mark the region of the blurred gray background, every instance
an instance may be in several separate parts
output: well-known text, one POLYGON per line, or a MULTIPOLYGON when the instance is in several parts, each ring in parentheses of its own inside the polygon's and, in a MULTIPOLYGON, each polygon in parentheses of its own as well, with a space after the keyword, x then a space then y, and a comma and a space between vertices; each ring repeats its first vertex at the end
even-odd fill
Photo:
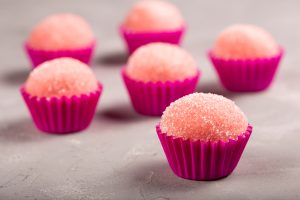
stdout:
POLYGON ((300 199, 300 144, 300 80, 300 58, 299 53, 300 37, 300 0, 215 0, 173 1, 181 10, 189 27, 183 45, 196 59, 203 74, 197 90, 203 92, 211 92, 221 94, 234 100, 246 114, 254 128, 254 133, 237 168, 231 176, 217 181, 205 182, 190 181, 176 177, 169 168, 155 132, 155 125, 160 118, 143 117, 135 113, 131 106, 120 76, 120 69, 126 62, 125 48, 118 34, 118 27, 133 1, 125 0, 64 1, 58 0, 0 0, 0 7, 0 137, 0 200, 20 199, 29 199, 143 199, 223 199, 300 199), (58 12, 72 12, 82 15, 91 25, 98 40, 98 46, 93 62, 93 69, 105 88, 92 125, 81 133, 61 136, 44 134, 36 130, 18 91, 19 87, 25 80, 30 70, 30 66, 22 48, 24 42, 32 26, 46 16, 58 12), (219 31, 234 23, 252 23, 263 27, 270 31, 287 52, 285 56, 274 84, 267 92, 243 94, 226 92, 220 85, 213 69, 206 57, 206 53, 219 31))

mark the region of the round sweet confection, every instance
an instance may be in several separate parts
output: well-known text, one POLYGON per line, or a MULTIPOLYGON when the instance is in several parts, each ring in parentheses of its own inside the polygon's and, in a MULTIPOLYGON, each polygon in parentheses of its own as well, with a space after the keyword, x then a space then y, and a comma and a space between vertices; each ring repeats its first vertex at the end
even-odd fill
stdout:
POLYGON ((197 70, 196 63, 192 56, 188 52, 181 48, 176 45, 169 44, 165 43, 150 43, 139 48, 131 55, 127 64, 126 69, 126 73, 130 78, 141 81, 146 82, 163 82, 170 81, 183 80, 187 78, 195 76, 197 74, 197 70))
POLYGON ((175 30, 182 27, 184 25, 184 21, 179 10, 172 4, 168 2, 159 0, 143 0, 135 4, 129 12, 123 23, 123 27, 130 31, 139 32, 152 32, 170 30, 175 30))
POLYGON ((272 35, 265 30, 259 27, 252 25, 236 24, 238 25, 233 25, 227 28, 220 33, 215 42, 212 51, 213 55, 220 58, 227 59, 251 59, 271 57, 277 55, 279 52, 279 47, 272 35))
POLYGON ((248 124, 247 118, 240 109, 236 106, 234 102, 220 95, 203 93, 193 93, 177 100, 167 107, 162 116, 160 124, 160 127, 163 133, 177 137, 181 137, 187 139, 206 141, 227 141, 230 139, 236 140, 238 136, 246 132, 248 124))
POLYGON ((33 70, 30 74, 25 84, 25 89, 31 96, 44 97, 58 97, 58 98, 63 96, 70 97, 75 95, 79 96, 83 94, 87 94, 91 92, 96 91, 98 87, 98 83, 94 74, 90 68, 85 64, 75 59, 71 58, 58 58, 43 63, 33 70))
POLYGON ((34 27, 27 40, 27 45, 33 49, 44 50, 71 50, 81 48, 85 48, 91 45, 94 40, 94 36, 90 26, 83 18, 77 15, 71 14, 57 14, 55 15, 49 16, 34 27))

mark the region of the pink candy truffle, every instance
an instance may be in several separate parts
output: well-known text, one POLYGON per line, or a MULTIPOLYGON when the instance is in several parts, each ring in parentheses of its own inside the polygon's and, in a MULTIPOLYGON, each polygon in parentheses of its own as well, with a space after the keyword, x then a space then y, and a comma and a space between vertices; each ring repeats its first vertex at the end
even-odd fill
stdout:
POLYGON ((213 54, 218 57, 226 59, 250 59, 270 57, 277 55, 279 52, 279 47, 274 39, 268 32, 261 28, 253 25, 245 25, 239 24, 241 25, 234 25, 227 28, 219 34, 216 40, 212 50, 213 54))
POLYGON ((32 48, 40 50, 71 50, 80 48, 84 48, 92 44, 94 40, 93 33, 89 25, 82 17, 72 14, 57 14, 48 17, 35 26, 29 36, 27 40, 27 45, 32 48))
POLYGON ((141 32, 152 32, 168 30, 175 30, 183 26, 184 22, 179 10, 173 5, 167 2, 158 0, 143 0, 135 4, 129 12, 126 18, 123 23, 123 27, 130 31, 141 32))
POLYGON ((94 74, 90 68, 85 64, 75 59, 71 58, 60 58, 52 60, 43 63, 32 71, 29 76, 25 84, 25 89, 31 96, 44 97, 60 97, 65 96, 70 97, 75 95, 79 96, 83 94, 87 94, 94 91, 98 89, 98 83, 94 74))
POLYGON ((160 127, 163 132, 176 137, 182 137, 186 139, 189 139, 205 141, 227 141, 230 139, 237 139, 237 137, 246 131, 248 124, 246 117, 240 109, 236 106, 234 102, 222 96, 208 93, 209 94, 201 93, 193 93, 177 100, 167 107, 162 116, 160 124, 160 127))
POLYGON ((165 43, 150 43, 139 48, 133 53, 129 59, 126 69, 126 74, 133 79, 146 82, 156 82, 161 81, 161 82, 181 80, 191 77, 196 75, 197 71, 196 63, 192 56, 186 51, 176 45, 169 44, 165 43))

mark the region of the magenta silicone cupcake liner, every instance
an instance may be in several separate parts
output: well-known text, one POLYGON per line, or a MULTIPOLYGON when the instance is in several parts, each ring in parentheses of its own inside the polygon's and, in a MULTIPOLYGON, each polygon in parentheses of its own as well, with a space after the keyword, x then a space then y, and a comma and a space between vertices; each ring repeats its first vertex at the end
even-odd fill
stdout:
POLYGON ((139 113, 145 115, 156 116, 160 116, 167 106, 172 102, 176 100, 181 97, 194 92, 197 85, 198 80, 200 76, 200 71, 195 76, 186 79, 182 81, 166 82, 146 82, 138 81, 134 80, 127 76, 124 67, 122 70, 122 75, 123 79, 128 91, 132 104, 135 110, 139 113))
POLYGON ((72 50, 59 50, 55 51, 39 50, 31 48, 27 43, 24 46, 28 56, 31 61, 33 68, 46 61, 57 58, 62 57, 71 57, 81 61, 87 64, 89 64, 91 60, 96 44, 95 40, 91 45, 85 48, 81 48, 72 50))
POLYGON ((261 91, 269 87, 273 80, 284 52, 282 48, 277 56, 266 58, 252 59, 244 60, 224 59, 214 56, 212 52, 209 52, 208 55, 214 66, 219 76, 221 82, 225 88, 232 91, 243 92, 261 91))
POLYGON ((157 125, 156 130, 169 164, 174 173, 178 176, 186 179, 197 180, 213 180, 225 177, 232 173, 238 163, 246 145, 252 132, 252 126, 249 124, 247 130, 236 139, 238 140, 230 140, 227 142, 220 141, 216 142, 185 139, 178 137, 170 136, 162 132, 159 125, 157 125))
POLYGON ((120 32, 125 42, 126 42, 129 54, 133 53, 137 48, 141 46, 149 43, 158 42, 170 43, 173 44, 180 45, 181 41, 181 39, 185 31, 185 27, 184 26, 176 30, 172 31, 152 32, 141 32, 143 33, 127 31, 124 27, 120 26, 120 32))
POLYGON ((84 94, 80 96, 65 97, 57 98, 56 97, 48 98, 44 97, 40 98, 32 96, 26 91, 24 87, 21 87, 20 91, 31 114, 33 120, 37 128, 44 132, 60 134, 76 132, 80 131, 88 127, 91 122, 94 115, 99 97, 101 94, 103 87, 99 83, 99 88, 95 91, 88 94, 84 94))

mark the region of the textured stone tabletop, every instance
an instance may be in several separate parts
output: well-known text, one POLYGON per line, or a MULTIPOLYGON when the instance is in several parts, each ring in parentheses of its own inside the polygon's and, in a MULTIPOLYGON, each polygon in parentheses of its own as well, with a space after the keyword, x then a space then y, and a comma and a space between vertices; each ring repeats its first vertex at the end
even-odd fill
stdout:
POLYGON ((294 0, 281 1, 277 0, 222 0, 174 1, 180 8, 188 23, 188 31, 183 45, 196 58, 203 75, 198 87, 197 91, 218 93, 234 100, 246 114, 254 128, 254 132, 239 164, 233 174, 226 178, 217 181, 205 182, 190 181, 176 177, 169 168, 155 131, 155 126, 159 118, 144 117, 135 113, 131 106, 120 76, 120 70, 126 61, 125 49, 118 33, 118 25, 132 1, 119 0, 91 1, 28 0, 24 1, 10 0, 0 0, 0 7, 0 171, 0 200, 47 199, 67 200, 72 199, 199 199, 300 199, 300 69, 300 1, 294 0), (90 22, 98 39, 98 46, 93 63, 93 69, 105 88, 93 122, 89 128, 81 133, 61 136, 45 134, 37 131, 22 100, 18 90, 28 74, 31 67, 21 47, 31 27, 42 18, 51 13, 66 11, 74 12, 83 16, 90 22), (220 85, 213 69, 206 56, 206 52, 218 32, 226 26, 238 22, 253 23, 264 27, 272 33, 279 43, 285 47, 286 53, 273 86, 265 92, 244 94, 226 92, 220 85))

